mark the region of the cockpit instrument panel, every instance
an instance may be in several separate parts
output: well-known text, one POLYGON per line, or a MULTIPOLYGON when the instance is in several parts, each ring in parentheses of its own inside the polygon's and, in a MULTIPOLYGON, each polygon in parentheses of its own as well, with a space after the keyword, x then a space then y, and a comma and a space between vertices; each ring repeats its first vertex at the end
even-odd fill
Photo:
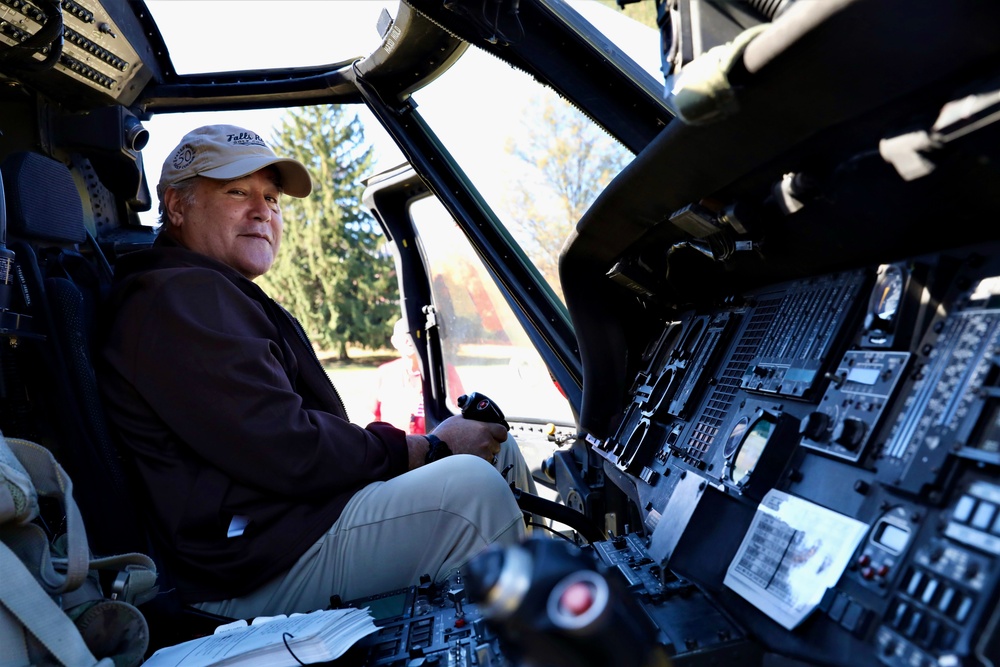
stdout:
POLYGON ((868 645, 872 664, 897 665, 965 664, 977 651, 996 656, 996 642, 990 639, 1000 575, 1000 487, 993 480, 1000 464, 1000 278, 1000 265, 987 248, 978 248, 777 285, 720 300, 717 308, 683 312, 651 345, 647 368, 638 374, 616 434, 593 450, 624 473, 651 536, 647 544, 654 562, 708 591, 753 634, 770 620, 788 624, 794 634, 868 645), (941 294, 921 330, 917 313, 929 293, 941 294), (767 570, 788 589, 777 598, 760 577, 767 570), (830 588, 810 589, 808 582, 830 576, 830 588), (806 620, 797 620, 798 603, 808 599, 806 620), (810 577, 796 574, 801 567, 819 567, 810 577), (953 268, 935 272, 938 262, 953 268))

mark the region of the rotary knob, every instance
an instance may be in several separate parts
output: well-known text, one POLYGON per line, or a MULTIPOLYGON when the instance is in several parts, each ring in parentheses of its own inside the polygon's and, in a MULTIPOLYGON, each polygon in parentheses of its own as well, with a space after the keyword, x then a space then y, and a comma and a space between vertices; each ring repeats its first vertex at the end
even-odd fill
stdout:
POLYGON ((827 440, 829 436, 831 419, 827 413, 817 411, 813 411, 801 419, 799 433, 807 438, 816 442, 822 442, 827 440))
POLYGON ((867 429, 865 422, 857 418, 851 417, 844 418, 834 429, 832 437, 834 441, 849 450, 854 451, 860 446, 864 439, 867 429))

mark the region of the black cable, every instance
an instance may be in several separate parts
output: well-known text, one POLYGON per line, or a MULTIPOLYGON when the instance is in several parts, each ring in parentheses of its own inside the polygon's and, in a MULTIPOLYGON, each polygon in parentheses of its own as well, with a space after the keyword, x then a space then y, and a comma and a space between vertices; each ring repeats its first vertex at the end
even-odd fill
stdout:
POLYGON ((288 638, 295 639, 294 635, 288 632, 284 632, 282 635, 282 638, 285 648, 297 663, 304 666, 306 663, 302 662, 294 653, 288 643, 288 638))
POLYGON ((545 524, 539 523, 532 521, 528 521, 527 525, 532 527, 546 530, 554 536, 561 538, 572 544, 577 545, 577 541, 545 524))
POLYGON ((520 18, 518 8, 519 4, 519 0, 514 0, 510 12, 517 24, 520 33, 518 37, 515 39, 508 40, 508 42, 515 43, 521 42, 526 36, 525 30, 520 18))
POLYGON ((45 12, 45 21, 36 33, 30 36, 24 41, 12 46, 9 51, 0 55, 0 59, 9 60, 12 66, 25 72, 37 72, 47 70, 55 66, 62 54, 63 48, 64 26, 61 6, 58 0, 38 0, 36 4, 45 12), (49 51, 41 62, 33 58, 34 53, 44 51, 47 47, 49 51))

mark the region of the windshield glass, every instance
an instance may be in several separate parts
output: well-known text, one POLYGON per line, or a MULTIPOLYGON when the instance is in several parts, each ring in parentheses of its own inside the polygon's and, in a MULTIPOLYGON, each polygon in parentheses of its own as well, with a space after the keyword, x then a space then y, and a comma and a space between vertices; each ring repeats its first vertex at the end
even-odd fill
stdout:
POLYGON ((569 404, 549 375, 544 363, 497 287, 454 220, 436 198, 428 197, 412 203, 410 212, 430 274, 431 287, 446 373, 446 389, 447 399, 453 411, 458 412, 458 397, 471 390, 488 387, 490 396, 510 419, 571 424, 573 419, 569 404))
POLYGON ((454 66, 432 84, 414 94, 419 112, 547 283, 556 297, 563 299, 558 277, 558 257, 563 244, 584 212, 612 178, 632 159, 633 155, 569 103, 527 75, 479 51, 470 49, 454 66))
MULTIPOLYGON (((256 0, 251 3, 235 3, 230 0, 146 0, 146 4, 162 34, 176 72, 184 74, 323 65, 368 56, 382 43, 377 26, 383 9, 395 17, 399 3, 393 0, 256 0)), ((572 22, 582 19, 590 24, 612 44, 649 75, 646 87, 660 85, 661 81, 658 39, 655 32, 656 4, 653 0, 629 4, 619 9, 616 0, 541 0, 554 12, 572 22), (653 36, 636 39, 636 27, 645 28, 653 36)))
POLYGON ((618 8, 618 0, 540 0, 603 52, 634 80, 652 94, 660 96, 663 86, 663 75, 661 67, 661 46, 656 20, 658 3, 651 1, 632 2, 618 8))
POLYGON ((251 2, 233 2, 229 0, 145 0, 147 5, 162 34, 176 72, 184 74, 323 65, 368 56, 380 45, 381 39, 377 29, 378 19, 384 8, 395 15, 398 2, 375 0, 261 0, 251 2))

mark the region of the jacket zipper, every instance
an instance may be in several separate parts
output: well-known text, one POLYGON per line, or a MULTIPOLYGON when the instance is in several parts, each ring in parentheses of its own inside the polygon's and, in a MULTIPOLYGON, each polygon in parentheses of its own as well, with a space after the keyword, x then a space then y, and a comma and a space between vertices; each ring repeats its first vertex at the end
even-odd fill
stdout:
POLYGON ((342 412, 349 422, 350 419, 344 403, 336 387, 323 367, 319 359, 300 322, 292 314, 268 297, 273 305, 281 314, 291 322, 300 340, 310 352, 314 361, 331 388, 335 397, 339 404, 342 412))

